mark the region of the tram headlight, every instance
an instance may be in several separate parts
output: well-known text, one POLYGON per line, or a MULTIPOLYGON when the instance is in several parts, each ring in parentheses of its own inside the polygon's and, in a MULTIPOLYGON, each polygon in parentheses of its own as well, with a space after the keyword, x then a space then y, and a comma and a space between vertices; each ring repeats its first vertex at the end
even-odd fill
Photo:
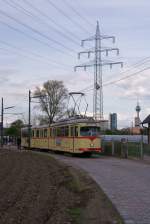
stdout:
POLYGON ((95 144, 91 143, 90 146, 93 147, 94 145, 95 144))

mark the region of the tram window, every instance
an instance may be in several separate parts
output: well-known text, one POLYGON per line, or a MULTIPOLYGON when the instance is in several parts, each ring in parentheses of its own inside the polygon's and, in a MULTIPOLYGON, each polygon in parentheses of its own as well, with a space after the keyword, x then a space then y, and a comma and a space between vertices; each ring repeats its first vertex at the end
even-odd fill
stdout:
POLYGON ((80 130, 80 135, 83 136, 96 136, 100 134, 100 129, 101 128, 92 126, 90 127, 91 126, 87 126, 85 127, 81 127, 80 130))
POLYGON ((46 139, 47 135, 47 129, 44 129, 44 136, 46 139))
POLYGON ((40 137, 43 138, 43 130, 40 130, 40 137))
POLYGON ((59 134, 60 138, 62 136, 64 136, 64 127, 60 127, 62 128, 59 128, 59 134))
POLYGON ((77 126, 75 127, 71 127, 71 136, 78 136, 78 127, 77 126))
POLYGON ((56 128, 53 128, 53 137, 56 137, 57 136, 57 132, 56 128))
POLYGON ((47 138, 48 136, 52 137, 52 129, 49 128, 47 131, 47 138), (49 131, 48 132, 48 130, 49 130, 49 131))
POLYGON ((69 127, 67 126, 65 127, 60 127, 56 129, 54 130, 56 131, 52 131, 56 133, 58 134, 55 136, 62 137, 70 135, 69 134, 69 127))
POLYGON ((52 129, 50 127, 47 131, 47 137, 52 137, 52 129))
POLYGON ((72 127, 71 126, 70 131, 71 136, 74 136, 74 127, 72 127))
POLYGON ((60 137, 61 135, 61 130, 62 129, 58 128, 56 130, 56 136, 60 137))
POLYGON ((66 136, 66 138, 69 134, 69 127, 67 125, 64 129, 64 136, 66 136))
POLYGON ((50 137, 54 137, 54 128, 50 128, 50 137))
POLYGON ((78 136, 78 127, 76 125, 75 130, 75 136, 78 136))
POLYGON ((60 130, 60 136, 63 136, 61 137, 65 136, 65 127, 61 127, 60 130))
POLYGON ((36 137, 39 138, 39 130, 36 130, 36 137))

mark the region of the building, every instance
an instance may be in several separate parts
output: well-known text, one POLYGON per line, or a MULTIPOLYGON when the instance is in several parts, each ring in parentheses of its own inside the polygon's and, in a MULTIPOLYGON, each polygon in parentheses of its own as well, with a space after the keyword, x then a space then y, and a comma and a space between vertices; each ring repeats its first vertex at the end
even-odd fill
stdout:
POLYGON ((117 114, 115 113, 110 113, 109 117, 110 125, 110 130, 116 130, 117 128, 117 114))
POLYGON ((143 128, 137 127, 132 127, 130 130, 130 134, 134 135, 138 135, 141 134, 141 129, 143 128))
POLYGON ((109 129, 109 121, 107 120, 100 120, 100 125, 101 131, 105 131, 109 129))

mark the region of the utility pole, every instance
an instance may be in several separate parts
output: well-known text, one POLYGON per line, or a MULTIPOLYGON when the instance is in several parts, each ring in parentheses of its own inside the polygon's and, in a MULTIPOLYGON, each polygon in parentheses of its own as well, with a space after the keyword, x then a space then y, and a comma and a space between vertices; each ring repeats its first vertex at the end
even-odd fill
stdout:
POLYGON ((3 122, 4 124, 3 120, 4 122, 4 110, 10 109, 15 107, 16 106, 5 107, 4 109, 4 102, 2 97, 1 102, 1 148, 3 148, 3 141, 4 129, 3 125, 4 127, 3 122))
POLYGON ((1 148, 3 148, 3 117, 4 111, 3 98, 1 100, 1 148))
POLYGON ((29 89, 29 108, 28 121, 28 149, 30 149, 31 145, 31 92, 29 89))
POLYGON ((103 93, 102 74, 103 73, 102 70, 103 66, 105 66, 109 65, 111 69, 114 64, 120 64, 122 68, 123 64, 123 62, 115 62, 108 60, 103 60, 103 55, 101 54, 105 53, 107 57, 110 51, 116 51, 117 55, 119 54, 119 49, 117 48, 111 48, 103 47, 102 44, 102 40, 111 39, 112 39, 113 43, 115 43, 115 37, 113 36, 102 35, 100 32, 99 23, 97 20, 96 32, 95 35, 89 38, 85 39, 81 41, 81 46, 84 46, 84 43, 88 41, 94 41, 95 43, 95 47, 91 49, 77 53, 80 60, 81 53, 82 54, 87 54, 89 59, 92 53, 94 56, 94 60, 93 60, 88 63, 82 64, 74 67, 75 71, 78 69, 76 68, 84 68, 85 71, 87 68, 88 67, 94 67, 94 82, 93 101, 93 118, 96 120, 103 120, 103 93))
POLYGON ((31 90, 29 90, 28 103, 29 103, 28 106, 28 149, 32 148, 31 147, 31 125, 32 127, 31 122, 31 104, 32 100, 31 102, 32 98, 35 98, 46 97, 46 95, 42 95, 32 96, 31 94, 31 90))

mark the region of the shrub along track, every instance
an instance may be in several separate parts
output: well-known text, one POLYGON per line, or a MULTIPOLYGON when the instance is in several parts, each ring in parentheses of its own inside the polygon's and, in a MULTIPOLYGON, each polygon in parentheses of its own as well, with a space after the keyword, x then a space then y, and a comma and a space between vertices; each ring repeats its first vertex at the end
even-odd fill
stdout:
POLYGON ((91 224, 108 223, 122 223, 121 219, 117 212, 106 197, 92 180, 86 175, 80 171, 77 171, 72 168, 62 164, 50 157, 45 155, 40 155, 30 152, 22 152, 1 150, 0 153, 0 224, 58 224, 81 223, 91 224))

